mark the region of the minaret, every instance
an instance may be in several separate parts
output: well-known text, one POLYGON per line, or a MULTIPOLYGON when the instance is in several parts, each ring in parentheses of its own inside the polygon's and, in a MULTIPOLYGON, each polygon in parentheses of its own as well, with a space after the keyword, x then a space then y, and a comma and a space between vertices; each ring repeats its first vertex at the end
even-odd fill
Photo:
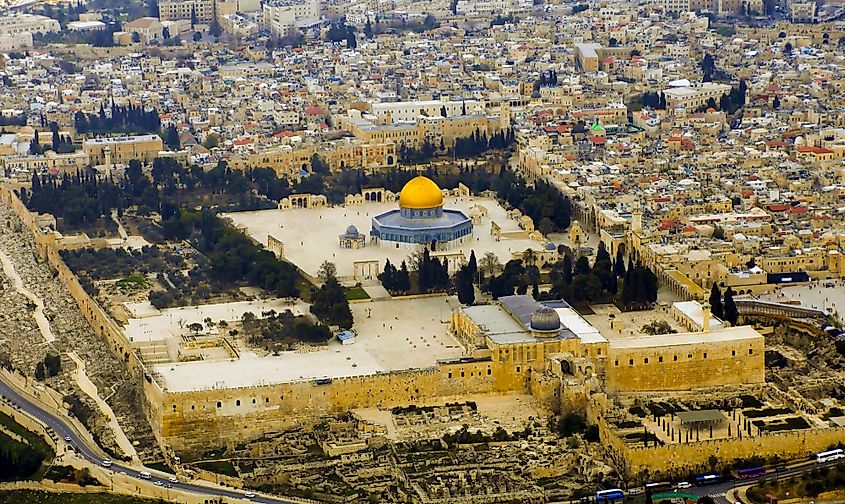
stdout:
POLYGON ((640 209, 639 201, 635 201, 633 205, 632 218, 631 223, 631 227, 632 231, 638 233, 642 231, 642 213, 640 209))

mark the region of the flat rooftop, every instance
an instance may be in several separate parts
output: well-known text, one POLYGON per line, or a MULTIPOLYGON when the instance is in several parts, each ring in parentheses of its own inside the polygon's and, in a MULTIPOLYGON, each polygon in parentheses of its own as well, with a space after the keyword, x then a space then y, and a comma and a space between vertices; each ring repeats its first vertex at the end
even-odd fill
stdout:
MULTIPOLYGON (((520 319, 513 315, 505 308, 497 303, 486 305, 476 305, 463 308, 464 313, 485 332, 492 341, 499 344, 505 344, 562 338, 579 337, 584 344, 598 343, 607 341, 600 333, 579 314, 565 303, 558 303, 561 307, 554 303, 547 303, 557 312, 561 320, 562 327, 560 333, 553 338, 535 338, 520 319)), ((508 303, 508 297, 513 301, 520 301, 512 298, 531 298, 528 296, 509 296, 500 300, 508 303)), ((510 306, 519 312, 519 307, 510 306)), ((530 322, 530 313, 527 314, 528 322, 530 322)))
POLYGON ((643 335, 636 337, 611 340, 609 347, 619 349, 628 349, 645 348, 658 346, 662 347, 714 343, 729 341, 751 340, 762 338, 762 335, 750 326, 738 326, 707 332, 692 332, 658 335, 643 335))
MULTIPOLYGON (((269 234, 283 242, 285 259, 293 263, 309 275, 316 276, 322 262, 327 260, 335 263, 340 280, 353 277, 355 261, 378 261, 379 272, 383 267, 386 259, 398 267, 403 260, 407 260, 412 251, 405 248, 396 248, 393 243, 372 244, 368 239, 373 217, 398 208, 398 202, 383 202, 341 207, 284 210, 276 209, 259 211, 226 213, 222 215, 231 219, 235 226, 243 229, 253 238, 266 246, 269 234), (340 249, 338 236, 344 232, 349 225, 355 225, 360 232, 368 236, 367 246, 357 249, 340 249)), ((516 221, 509 218, 505 209, 495 199, 479 197, 445 197, 444 208, 460 210, 472 216, 471 208, 477 205, 485 208, 488 212, 473 228, 472 240, 447 251, 451 253, 462 252, 467 259, 473 249, 478 259, 488 252, 493 252, 504 265, 514 253, 520 253, 529 247, 540 252, 546 246, 543 242, 521 238, 496 240, 490 232, 492 222, 496 222, 504 233, 521 231, 516 221)))
POLYGON ((205 390, 215 388, 231 388, 332 378, 350 377, 410 369, 421 369, 435 366, 438 360, 464 357, 464 349, 448 332, 451 311, 458 305, 456 298, 441 296, 409 300, 389 300, 351 304, 355 322, 353 328, 357 335, 354 344, 344 346, 334 338, 325 346, 314 346, 302 351, 283 352, 278 355, 260 356, 248 350, 240 350, 240 358, 159 364, 151 366, 160 384, 170 391, 205 390))
MULTIPOLYGON (((696 301, 682 301, 673 303, 672 306, 691 320, 697 327, 701 328, 703 325, 704 313, 702 305, 696 301)), ((710 318, 710 329, 715 330, 724 328, 723 322, 717 317, 711 313, 710 318)))
POLYGON ((157 135, 136 135, 134 136, 127 136, 104 138, 87 139, 84 143, 87 144, 105 144, 124 143, 139 142, 161 140, 157 135))

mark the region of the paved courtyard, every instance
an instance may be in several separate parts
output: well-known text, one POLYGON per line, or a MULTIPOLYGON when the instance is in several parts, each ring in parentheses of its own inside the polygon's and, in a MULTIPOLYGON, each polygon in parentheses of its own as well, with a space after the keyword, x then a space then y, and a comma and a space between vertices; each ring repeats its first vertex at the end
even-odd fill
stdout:
POLYGON ((241 351, 239 359, 230 359, 161 364, 154 367, 168 389, 182 391, 215 388, 230 388, 272 383, 373 374, 377 372, 430 367, 438 360, 463 356, 463 347, 447 332, 450 313, 457 300, 440 296, 410 300, 391 300, 351 304, 357 336, 354 344, 343 345, 333 338, 325 347, 312 347, 306 351, 283 352, 278 355, 261 356, 249 351, 241 351))
MULTIPOLYGON (((348 207, 333 207, 312 209, 274 210, 228 213, 222 215, 231 218, 235 225, 245 229, 248 234, 266 246, 269 234, 283 242, 285 258, 312 276, 316 276, 322 261, 328 260, 336 264, 338 277, 353 277, 355 261, 379 261, 379 270, 383 269, 385 258, 397 265, 408 258, 410 251, 385 244, 373 245, 368 242, 372 216, 398 208, 396 202, 372 203, 348 207), (360 249, 340 249, 338 236, 344 232, 349 225, 355 225, 360 233, 367 235, 367 246, 360 249)), ((469 215, 471 207, 478 205, 487 209, 487 214, 473 230, 472 241, 452 250, 463 252, 468 258, 472 249, 479 259, 487 252, 494 252, 503 264, 509 260, 514 252, 520 253, 529 247, 540 251, 545 244, 537 241, 525 239, 504 239, 497 241, 491 233, 491 223, 495 222, 505 232, 520 231, 517 222, 508 218, 506 210, 494 199, 475 197, 446 197, 444 206, 448 209, 460 209, 469 215)))
POLYGON ((809 284, 782 287, 772 292, 761 295, 760 299, 771 301, 782 302, 793 300, 798 301, 803 305, 837 314, 840 321, 845 313, 845 280, 825 280, 818 282, 813 282, 809 284), (832 286, 825 287, 825 284, 832 284, 832 286))
POLYGON ((127 303, 127 308, 137 317, 128 320, 124 330, 131 342, 156 341, 180 337, 191 333, 187 326, 193 323, 199 323, 205 325, 204 320, 209 317, 212 322, 216 323, 222 320, 229 322, 241 320, 244 313, 251 312, 260 318, 262 312, 274 310, 278 313, 290 309, 296 316, 308 311, 307 306, 302 302, 291 302, 286 299, 274 299, 234 302, 172 308, 159 311, 147 302, 137 303, 127 303))

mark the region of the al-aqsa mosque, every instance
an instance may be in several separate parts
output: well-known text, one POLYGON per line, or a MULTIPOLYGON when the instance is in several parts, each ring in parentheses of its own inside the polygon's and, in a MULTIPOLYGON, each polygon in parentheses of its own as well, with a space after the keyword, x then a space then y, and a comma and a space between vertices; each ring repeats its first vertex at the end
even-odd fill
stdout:
POLYGON ((370 234, 376 242, 387 242, 397 248, 415 248, 419 245, 426 245, 432 250, 444 250, 463 243, 472 235, 472 221, 463 211, 452 209, 444 209, 443 193, 436 183, 424 176, 417 176, 408 182, 400 192, 399 208, 372 217, 372 228, 370 234))

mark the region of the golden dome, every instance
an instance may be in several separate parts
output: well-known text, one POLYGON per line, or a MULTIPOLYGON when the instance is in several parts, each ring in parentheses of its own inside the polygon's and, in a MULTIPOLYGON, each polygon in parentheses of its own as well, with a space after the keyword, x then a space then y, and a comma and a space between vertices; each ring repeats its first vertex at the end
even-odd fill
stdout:
POLYGON ((427 209, 439 207, 443 205, 443 197, 440 188, 430 179, 424 176, 417 176, 409 181, 403 188, 400 193, 399 204, 400 208, 421 209, 427 209))

